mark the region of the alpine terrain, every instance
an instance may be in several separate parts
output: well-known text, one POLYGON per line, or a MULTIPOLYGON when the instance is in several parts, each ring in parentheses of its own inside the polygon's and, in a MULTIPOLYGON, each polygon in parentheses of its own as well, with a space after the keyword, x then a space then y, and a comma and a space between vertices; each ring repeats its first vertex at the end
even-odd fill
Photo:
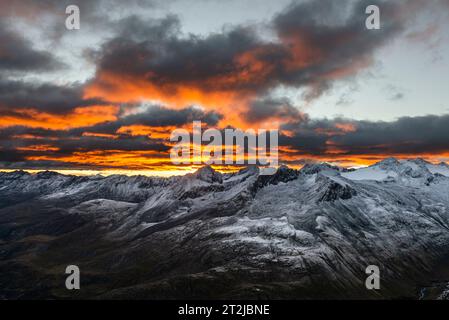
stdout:
POLYGON ((158 178, 139 176, 69 176, 47 171, 33 174, 22 171, 0 173, 0 299, 176 299, 215 298, 284 299, 449 299, 449 167, 446 163, 432 164, 421 159, 401 160, 389 158, 369 167, 357 169, 345 169, 325 164, 307 164, 300 171, 281 166, 273 176, 261 176, 257 167, 251 166, 234 173, 222 174, 207 166, 182 177, 158 178), (81 290, 67 290, 65 286, 67 265, 78 265, 81 275, 81 290), (380 290, 369 290, 365 287, 366 269, 371 264, 380 268, 380 290))

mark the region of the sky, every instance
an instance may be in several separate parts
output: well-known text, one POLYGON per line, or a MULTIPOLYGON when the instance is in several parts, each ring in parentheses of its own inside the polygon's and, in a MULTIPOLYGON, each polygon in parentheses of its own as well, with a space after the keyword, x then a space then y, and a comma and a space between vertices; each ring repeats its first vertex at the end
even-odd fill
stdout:
POLYGON ((341 0, 292 1, 250 0, 131 0, 126 2, 115 0, 44 0, 0 1, 0 170, 54 170, 80 174, 108 173, 172 175, 192 170, 192 166, 177 166, 170 161, 170 133, 178 128, 191 129, 193 120, 202 121, 204 128, 279 129, 280 163, 296 167, 306 163, 324 161, 346 166, 368 165, 389 156, 401 158, 421 157, 433 162, 449 161, 449 0, 399 0, 395 1, 341 0), (380 8, 380 30, 367 30, 365 8, 372 3, 380 8), (80 30, 68 30, 65 25, 67 6, 72 4, 80 7, 80 30))

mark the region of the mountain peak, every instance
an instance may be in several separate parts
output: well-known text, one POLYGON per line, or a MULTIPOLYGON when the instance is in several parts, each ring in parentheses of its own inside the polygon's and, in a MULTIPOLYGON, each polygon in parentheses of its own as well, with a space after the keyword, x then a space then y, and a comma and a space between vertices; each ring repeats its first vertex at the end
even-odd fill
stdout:
POLYGON ((243 174, 254 175, 258 175, 260 172, 260 170, 258 166, 256 165, 249 165, 244 168, 238 171, 239 176, 240 175, 243 174))
POLYGON ((281 165, 276 171, 273 175, 267 175, 259 176, 257 181, 256 183, 258 188, 261 188, 269 184, 276 185, 281 182, 288 182, 294 180, 298 178, 298 171, 294 169, 292 169, 285 165, 281 165))
POLYGON ((195 172, 192 174, 195 178, 206 182, 213 183, 215 182, 222 183, 223 179, 221 173, 213 169, 210 165, 207 165, 200 168, 195 172))
POLYGON ((328 202, 338 200, 338 199, 345 200, 349 199, 357 195, 357 191, 352 187, 343 179, 339 175, 331 176, 327 175, 329 174, 318 173, 315 179, 316 183, 317 181, 315 192, 319 203, 320 202, 328 202))
POLYGON ((376 165, 383 167, 387 167, 396 166, 400 165, 400 163, 396 158, 392 157, 388 157, 375 164, 376 165))
POLYGON ((23 170, 14 170, 16 171, 7 172, 3 172, 2 176, 9 179, 16 179, 20 178, 24 176, 31 176, 31 174, 23 170))
POLYGON ((36 177, 40 179, 50 179, 54 177, 60 176, 60 174, 56 172, 47 170, 43 171, 41 171, 37 173, 36 172, 36 177))
POLYGON ((423 165, 425 166, 431 163, 427 161, 422 158, 419 157, 419 158, 409 160, 409 161, 414 163, 418 165, 423 165))
POLYGON ((315 163, 311 164, 307 164, 303 166, 300 170, 301 173, 308 174, 313 174, 318 173, 322 171, 340 171, 340 168, 336 166, 331 165, 327 163, 315 163))

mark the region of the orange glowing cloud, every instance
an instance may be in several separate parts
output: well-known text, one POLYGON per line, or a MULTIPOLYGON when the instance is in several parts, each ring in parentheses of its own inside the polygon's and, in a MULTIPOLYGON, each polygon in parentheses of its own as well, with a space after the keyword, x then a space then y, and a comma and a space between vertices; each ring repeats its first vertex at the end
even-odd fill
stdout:
MULTIPOLYGON (((236 125, 246 126, 246 124, 235 110, 244 110, 253 96, 250 92, 219 91, 203 89, 200 85, 182 84, 172 84, 164 86, 157 86, 142 79, 126 77, 105 72, 102 72, 97 75, 96 80, 85 88, 84 95, 84 99, 95 98, 102 98, 115 103, 130 103, 144 101, 154 101, 162 104, 174 109, 182 109, 189 105, 199 105, 208 109, 217 111, 224 114, 225 118, 222 123, 226 125, 232 122, 236 125)), ((209 81, 229 81, 218 77, 209 81)))
POLYGON ((19 134, 11 136, 13 139, 28 140, 40 140, 44 139, 49 140, 58 140, 58 138, 56 137, 45 137, 37 135, 29 134, 19 134))
POLYGON ((102 133, 88 132, 83 132, 82 136, 87 137, 96 137, 100 138, 117 139, 118 137, 118 135, 102 133))
POLYGON ((61 150, 57 147, 56 147, 49 145, 30 145, 32 146, 22 147, 17 147, 16 149, 20 151, 57 151, 61 150))
POLYGON ((163 127, 153 127, 142 125, 131 125, 127 126, 123 126, 118 129, 117 133, 121 134, 125 134, 133 136, 149 136, 154 139, 164 139, 166 140, 170 138, 170 135, 173 130, 178 129, 178 127, 171 126, 163 127))
POLYGON ((290 34, 281 38, 283 43, 288 49, 289 54, 282 62, 283 66, 289 71, 295 71, 300 70, 309 66, 313 64, 317 64, 324 58, 324 54, 321 49, 315 46, 311 45, 309 40, 307 39, 307 35, 300 31, 290 34))
MULTIPOLYGON (((350 123, 338 123, 338 122, 334 124, 334 128, 316 128, 315 127, 314 132, 331 137, 339 136, 343 135, 347 133, 354 132, 357 130, 355 125, 350 123)), ((331 144, 331 140, 326 143, 331 144)))
POLYGON ((75 152, 68 156, 47 155, 29 156, 26 159, 30 161, 37 161, 46 160, 67 162, 76 165, 87 165, 93 167, 118 168, 125 168, 138 170, 142 170, 152 168, 159 166, 163 167, 166 164, 170 164, 167 156, 155 151, 133 151, 111 150, 95 150, 97 151, 81 152, 75 152))
POLYGON ((346 133, 351 132, 355 132, 357 130, 355 125, 351 123, 337 123, 336 122, 335 127, 346 133))
POLYGON ((36 128, 59 130, 64 130, 86 126, 90 126, 107 121, 113 121, 117 119, 117 114, 120 109, 116 106, 90 106, 88 107, 81 107, 74 109, 71 113, 65 114, 53 114, 45 112, 41 112, 34 109, 19 109, 15 111, 15 115, 0 116, 0 127, 18 126, 18 125, 36 128))

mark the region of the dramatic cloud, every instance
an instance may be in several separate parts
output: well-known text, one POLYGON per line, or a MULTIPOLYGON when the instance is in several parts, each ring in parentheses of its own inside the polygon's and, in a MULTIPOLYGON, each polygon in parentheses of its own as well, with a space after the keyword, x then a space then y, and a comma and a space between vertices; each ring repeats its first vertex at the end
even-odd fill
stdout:
POLYGON ((143 168, 156 159, 160 162, 168 162, 168 152, 170 148, 169 137, 172 130, 178 127, 191 126, 193 120, 201 121, 206 125, 213 126, 223 117, 219 114, 214 112, 206 112, 194 107, 189 107, 179 110, 168 109, 158 106, 146 106, 145 111, 134 114, 125 115, 114 121, 110 121, 87 127, 81 127, 68 130, 54 130, 24 126, 11 126, 0 128, 0 166, 6 167, 13 166, 18 162, 30 161, 33 167, 39 167, 44 164, 62 162, 57 167, 71 165, 76 167, 85 166, 113 168, 130 166, 138 170, 139 162, 143 168))
POLYGON ((274 21, 275 27, 284 45, 289 48, 289 58, 286 67, 278 76, 283 83, 294 86, 309 85, 309 91, 305 98, 312 99, 318 97, 324 91, 331 87, 332 82, 356 75, 359 71, 372 65, 374 52, 400 32, 404 22, 398 14, 403 3, 399 1, 395 3, 380 1, 363 1, 349 2, 338 2, 329 0, 312 1, 290 6, 287 10, 276 17, 274 21), (377 4, 382 10, 382 29, 374 31, 367 31, 365 24, 366 15, 362 15, 367 5, 377 4))
POLYGON ((284 125, 280 141, 280 145, 286 148, 289 153, 296 156, 300 155, 304 157, 308 156, 326 158, 333 162, 342 159, 363 159, 367 160, 390 155, 402 157, 419 155, 423 156, 438 155, 445 156, 449 155, 449 141, 447 137, 449 133, 449 115, 437 116, 430 115, 419 117, 404 117, 392 122, 357 121, 348 119, 314 120, 309 119, 300 123, 284 125))
POLYGON ((284 123, 305 121, 306 115, 299 111, 298 108, 294 107, 288 99, 279 99, 267 98, 265 99, 259 99, 252 102, 248 109, 243 115, 248 123, 260 123, 268 121, 279 121, 284 123))
POLYGON ((51 162, 55 168, 69 166, 78 168, 85 166, 93 168, 103 167, 108 168, 119 168, 128 166, 138 169, 139 162, 143 169, 147 163, 154 162, 154 159, 167 159, 168 152, 170 147, 158 139, 153 139, 148 136, 133 136, 126 134, 118 134, 113 136, 87 135, 77 132, 62 130, 31 129, 26 127, 8 127, 0 130, 0 141, 1 145, 0 160, 0 167, 7 168, 21 163, 21 167, 27 164, 35 168, 51 162))
POLYGON ((35 50, 30 42, 26 40, 16 32, 10 29, 3 20, 0 20, 0 74, 8 72, 47 71, 61 67, 62 63, 56 60, 50 53, 43 51, 35 50))
MULTIPOLYGON (((370 69, 378 57, 375 53, 402 34, 407 39, 420 40, 437 32, 440 27, 436 21, 410 32, 403 32, 410 19, 423 6, 417 0, 383 1, 360 0, 348 1, 296 1, 276 13, 270 21, 227 26, 221 30, 200 35, 183 33, 180 19, 174 14, 157 19, 141 12, 154 5, 154 1, 75 1, 82 13, 82 31, 67 34, 64 27, 65 9, 73 1, 0 1, 0 167, 39 168, 114 168, 153 169, 159 166, 169 167, 170 132, 176 128, 189 128, 194 120, 202 121, 206 127, 281 128, 280 145, 281 162, 299 164, 316 159, 348 163, 366 163, 384 155, 444 155, 448 153, 449 116, 404 117, 392 122, 358 121, 344 118, 326 119, 313 119, 306 112, 310 102, 333 90, 336 83, 355 82, 361 71, 370 69), (49 43, 62 45, 83 43, 75 55, 68 58, 68 49, 55 52, 41 50, 37 41, 18 33, 20 23, 41 29, 35 34, 41 36, 48 30, 49 43), (72 67, 80 59, 93 67, 89 71, 90 79, 82 83, 70 83, 54 71, 72 67), (365 26, 365 7, 376 3, 381 9, 382 25, 381 30, 367 30, 365 26), (89 34, 94 24, 103 34, 97 38, 89 34), (287 98, 282 98, 282 92, 294 93, 287 98), (68 59, 60 62, 55 56, 68 59)), ((407 89, 396 83, 382 92, 389 102, 402 102, 407 89)), ((346 105, 353 100, 343 93, 336 105, 346 105)), ((447 5, 447 1, 437 0, 430 2, 436 8, 447 5)))
POLYGON ((223 116, 221 114, 214 112, 206 112, 194 107, 189 107, 178 110, 169 109, 159 106, 149 106, 145 111, 134 114, 127 115, 122 117, 116 121, 105 122, 91 127, 84 127, 71 130, 71 132, 78 132, 79 134, 83 132, 101 133, 108 134, 115 134, 121 127, 140 126, 148 127, 149 129, 153 128, 168 127, 169 129, 175 127, 182 127, 186 125, 191 125, 193 121, 201 121, 208 125, 212 126, 216 125, 223 116))
POLYGON ((49 84, 32 84, 28 82, 20 81, 9 81, 0 79, 0 115, 5 115, 21 109, 34 109, 41 112, 46 112, 56 114, 64 114, 72 112, 76 108, 97 105, 103 105, 107 104, 103 100, 94 98, 88 99, 83 99, 83 87, 79 85, 65 86, 60 86, 49 84))
POLYGON ((236 27, 222 33, 201 37, 180 34, 177 17, 168 17, 159 21, 144 21, 135 16, 122 21, 119 35, 104 44, 96 56, 98 63, 97 76, 86 92, 92 96, 106 96, 120 101, 141 98, 156 99, 168 104, 183 105, 193 103, 199 103, 208 107, 224 106, 245 109, 256 96, 263 95, 280 85, 309 89, 305 99, 316 98, 335 81, 351 77, 372 64, 374 52, 401 30, 402 22, 397 13, 399 6, 382 2, 382 13, 386 21, 380 30, 368 32, 365 26, 365 11, 368 1, 337 3, 333 1, 318 1, 292 5, 274 19, 272 26, 279 39, 270 43, 261 39, 254 28, 236 27), (337 17, 330 21, 327 16, 337 17))

